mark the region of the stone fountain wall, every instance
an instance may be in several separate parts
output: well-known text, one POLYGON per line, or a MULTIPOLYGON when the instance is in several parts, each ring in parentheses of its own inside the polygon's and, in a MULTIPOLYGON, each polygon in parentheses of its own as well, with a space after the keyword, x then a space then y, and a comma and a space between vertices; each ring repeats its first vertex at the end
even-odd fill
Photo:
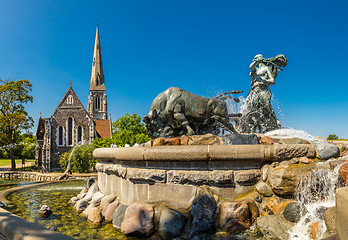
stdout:
POLYGON ((232 199, 251 191, 256 183, 263 177, 263 166, 274 162, 283 160, 302 157, 315 158, 316 154, 315 147, 310 144, 286 144, 264 145, 258 145, 232 145, 172 146, 148 147, 119 148, 99 149, 95 150, 94 155, 98 160, 97 168, 99 188, 104 195, 115 194, 123 204, 130 204, 136 202, 140 203, 165 204, 177 209, 189 209, 200 187, 223 199, 232 199))

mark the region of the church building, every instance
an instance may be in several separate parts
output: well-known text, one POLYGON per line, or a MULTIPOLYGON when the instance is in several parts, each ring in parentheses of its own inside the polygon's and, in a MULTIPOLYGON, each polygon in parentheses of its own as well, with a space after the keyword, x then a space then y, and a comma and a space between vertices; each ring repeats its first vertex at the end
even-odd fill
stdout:
POLYGON ((36 136, 36 154, 35 158, 37 167, 45 171, 52 171, 59 168, 59 156, 64 153, 77 144, 89 143, 98 137, 106 138, 111 136, 111 119, 108 118, 107 101, 105 82, 103 71, 98 25, 97 25, 95 42, 92 69, 90 80, 90 89, 89 91, 87 112, 71 86, 71 81, 69 87, 55 110, 50 118, 41 118, 40 114, 36 136))

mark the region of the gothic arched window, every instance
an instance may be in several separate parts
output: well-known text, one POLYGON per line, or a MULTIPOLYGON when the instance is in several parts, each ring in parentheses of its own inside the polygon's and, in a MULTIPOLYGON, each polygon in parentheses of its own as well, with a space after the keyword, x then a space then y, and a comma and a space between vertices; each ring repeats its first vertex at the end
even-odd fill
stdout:
POLYGON ((78 129, 77 133, 78 131, 77 138, 78 143, 82 141, 82 126, 78 126, 78 129))
POLYGON ((68 138, 67 145, 72 145, 72 141, 73 127, 73 120, 70 116, 68 119, 68 138))
POLYGON ((63 127, 61 126, 59 126, 58 131, 58 145, 62 146, 63 144, 63 127))
POLYGON ((73 104, 73 96, 71 95, 70 94, 67 98, 66 103, 70 105, 73 104))
POLYGON ((96 96, 95 99, 95 109, 100 109, 100 96, 96 96))

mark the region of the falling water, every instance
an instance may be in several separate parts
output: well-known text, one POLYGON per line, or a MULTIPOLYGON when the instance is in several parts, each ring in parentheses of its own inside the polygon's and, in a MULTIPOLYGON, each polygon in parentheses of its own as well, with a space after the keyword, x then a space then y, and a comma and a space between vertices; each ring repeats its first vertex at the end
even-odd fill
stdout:
POLYGON ((319 223, 319 233, 316 239, 320 239, 326 231, 326 227, 323 218, 324 212, 329 208, 335 206, 335 189, 340 186, 338 171, 340 166, 337 166, 333 171, 324 163, 318 163, 315 169, 310 172, 307 176, 300 181, 296 194, 296 199, 301 205, 303 215, 300 220, 289 232, 290 240, 310 240, 309 229, 311 225, 317 222, 319 223))
POLYGON ((232 99, 227 99, 226 102, 229 114, 230 113, 242 113, 246 102, 246 99, 242 96, 240 96, 238 97, 239 101, 238 103, 236 102, 232 99))

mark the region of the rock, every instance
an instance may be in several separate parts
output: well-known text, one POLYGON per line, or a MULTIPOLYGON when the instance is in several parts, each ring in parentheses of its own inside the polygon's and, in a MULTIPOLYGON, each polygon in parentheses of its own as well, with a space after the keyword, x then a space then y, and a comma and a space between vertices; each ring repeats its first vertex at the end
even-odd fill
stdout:
POLYGON ((267 145, 271 145, 277 142, 272 138, 267 136, 263 136, 265 137, 262 137, 260 141, 261 143, 262 144, 267 145))
POLYGON ((289 221, 295 223, 299 222, 299 221, 304 214, 305 216, 305 211, 306 211, 301 205, 299 202, 289 202, 284 209, 283 214, 284 218, 289 221))
POLYGON ((252 185, 256 183, 260 179, 261 173, 260 169, 253 169, 249 170, 240 170, 235 172, 235 181, 240 185, 252 185))
POLYGON ((154 210, 152 205, 148 204, 144 205, 136 203, 133 203, 126 209, 124 219, 121 225, 121 232, 125 234, 129 234, 139 236, 143 236, 147 237, 154 233, 154 210))
POLYGON ((344 163, 339 169, 338 174, 339 172, 339 175, 343 181, 344 185, 346 184, 348 176, 348 163, 344 163))
POLYGON ((165 145, 173 145, 177 146, 180 145, 180 138, 167 138, 169 139, 165 139, 165 145))
POLYGON ((38 213, 40 216, 40 217, 44 218, 48 218, 50 215, 51 217, 52 211, 47 205, 43 205, 38 212, 38 213))
POLYGON ((285 167, 281 166, 269 169, 268 174, 268 181, 273 192, 281 196, 286 197, 293 197, 294 192, 302 178, 305 178, 312 169, 312 164, 296 164, 285 167))
POLYGON ((84 212, 81 213, 82 216, 88 217, 89 214, 91 209, 94 207, 96 207, 96 204, 97 203, 93 202, 92 203, 88 205, 86 209, 82 211, 84 212))
POLYGON ((264 182, 260 182, 255 185, 256 190, 262 195, 268 197, 269 197, 273 195, 273 193, 271 189, 268 185, 268 184, 264 182))
POLYGON ((79 212, 82 212, 83 211, 87 208, 88 204, 88 202, 84 199, 80 199, 82 200, 77 201, 75 205, 74 204, 74 208, 79 212))
POLYGON ((153 144, 153 140, 150 140, 146 142, 145 145, 147 147, 151 147, 153 144))
POLYGON ((185 135, 182 135, 180 141, 181 145, 188 145, 189 137, 185 135))
POLYGON ((298 164, 299 162, 299 158, 292 158, 289 162, 289 164, 298 164))
POLYGON ((320 206, 319 208, 315 209, 315 217, 321 220, 325 219, 324 218, 324 213, 329 209, 328 207, 320 206))
POLYGON ((153 146, 161 146, 165 145, 165 142, 163 138, 159 137, 159 138, 154 139, 152 145, 153 146))
POLYGON ((86 200, 88 202, 92 200, 92 196, 97 192, 99 191, 98 184, 97 182, 96 182, 92 184, 88 190, 87 194, 83 197, 83 200, 86 200))
POLYGON ((205 193, 202 194, 197 196, 196 196, 193 202, 191 207, 192 225, 189 235, 190 237, 191 238, 201 233, 210 233, 214 232, 214 216, 216 207, 216 203, 214 198, 211 196, 205 193))
POLYGON ((281 215, 275 216, 277 215, 271 215, 267 216, 263 216, 256 219, 256 225, 258 230, 262 232, 264 236, 262 239, 267 240, 284 240, 289 239, 289 235, 288 232, 294 225, 294 223, 289 222, 284 219, 281 215))
POLYGON ((184 229, 187 222, 187 218, 181 213, 175 210, 165 207, 161 212, 159 223, 158 231, 160 236, 165 239, 171 239, 180 236, 183 232, 184 229))
POLYGON ((104 194, 98 191, 99 192, 97 192, 94 194, 93 195, 91 201, 96 203, 96 205, 99 205, 101 200, 104 196, 104 194))
POLYGON ((84 196, 85 198, 85 194, 86 195, 88 191, 87 188, 82 189, 81 191, 77 196, 77 197, 79 200, 83 198, 84 196))
POLYGON ((113 215, 112 223, 114 228, 119 229, 117 230, 121 229, 121 225, 124 220, 125 212, 128 207, 128 206, 121 204, 120 204, 114 212, 113 215))
POLYGON ((282 213, 287 205, 291 202, 293 201, 291 200, 284 200, 284 201, 279 198, 275 197, 271 197, 267 202, 264 208, 264 212, 262 214, 263 216, 268 215, 278 215, 282 213))
POLYGON ((309 235, 311 239, 316 239, 314 240, 318 239, 320 229, 319 228, 319 222, 316 222, 312 223, 309 227, 309 235))
POLYGON ((279 141, 277 142, 284 144, 307 144, 307 141, 304 140, 299 138, 285 138, 283 139, 279 139, 279 141))
POLYGON ((336 145, 321 141, 314 141, 313 144, 315 145, 317 154, 317 157, 323 160, 326 160, 332 158, 336 158, 340 156, 340 154, 339 147, 336 145))
POLYGON ((253 199, 248 201, 233 201, 223 202, 220 207, 219 225, 222 230, 226 232, 234 234, 239 233, 249 228, 254 221, 259 215, 258 209, 253 199))
POLYGON ((332 234, 335 233, 336 233, 336 207, 332 207, 327 210, 326 210, 324 214, 324 218, 325 224, 327 228, 327 231, 332 234))
POLYGON ((279 161, 279 166, 285 166, 285 167, 289 165, 290 163, 290 161, 285 160, 280 162, 279 161))
POLYGON ((76 204, 76 202, 80 199, 77 197, 72 197, 69 201, 69 203, 74 204, 72 205, 76 204))
POLYGON ((109 204, 104 212, 105 220, 106 221, 108 222, 113 220, 113 215, 119 204, 119 203, 116 199, 115 201, 109 204))
POLYGON ((244 134, 232 133, 229 135, 225 135, 223 138, 224 141, 226 145, 245 145, 260 144, 259 139, 256 134, 244 134))
POLYGON ((95 179, 91 178, 87 179, 86 187, 88 191, 90 187, 95 183, 95 179))
POLYGON ((222 138, 217 136, 210 133, 203 135, 194 135, 189 137, 188 145, 223 145, 224 143, 223 139, 222 138))
POLYGON ((89 212, 88 216, 88 220, 95 224, 100 224, 102 222, 103 218, 102 213, 100 211, 97 207, 93 207, 89 212))
POLYGON ((111 195, 107 195, 101 198, 100 203, 100 208, 102 212, 103 215, 105 215, 105 212, 110 203, 111 203, 116 199, 116 195, 112 194, 111 195))
POLYGON ((306 164, 312 163, 315 161, 312 159, 310 159, 306 157, 300 157, 299 160, 299 162, 306 164))

